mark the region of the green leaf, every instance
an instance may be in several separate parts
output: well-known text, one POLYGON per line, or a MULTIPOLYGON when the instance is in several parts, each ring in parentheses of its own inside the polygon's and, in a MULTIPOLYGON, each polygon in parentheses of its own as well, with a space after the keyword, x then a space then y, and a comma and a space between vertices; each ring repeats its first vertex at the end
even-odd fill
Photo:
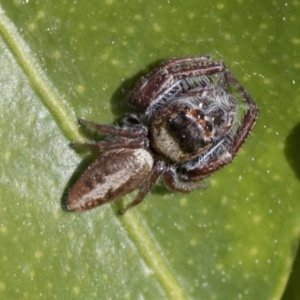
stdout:
MULTIPOLYGON (((281 298, 290 275, 298 243, 300 227, 300 166, 299 157, 300 75, 299 2, 217 1, 180 0, 160 1, 95 1, 51 1, 16 0, 0 2, 0 135, 1 139, 0 216, 0 295, 1 299, 275 299, 281 298), (117 202, 83 213, 65 213, 60 206, 67 189, 89 163, 89 158, 84 159, 67 145, 72 141, 81 141, 85 138, 76 125, 76 118, 81 117, 103 123, 111 123, 128 111, 126 96, 139 76, 158 61, 172 57, 200 55, 208 52, 216 59, 222 59, 246 88, 260 108, 261 114, 252 134, 233 163, 209 178, 207 190, 198 190, 186 195, 168 191, 158 185, 142 204, 120 217, 116 213, 121 204, 117 202)), ((284 298, 296 300, 298 284, 292 277, 284 298)), ((128 202, 135 197, 132 193, 120 201, 128 202)))

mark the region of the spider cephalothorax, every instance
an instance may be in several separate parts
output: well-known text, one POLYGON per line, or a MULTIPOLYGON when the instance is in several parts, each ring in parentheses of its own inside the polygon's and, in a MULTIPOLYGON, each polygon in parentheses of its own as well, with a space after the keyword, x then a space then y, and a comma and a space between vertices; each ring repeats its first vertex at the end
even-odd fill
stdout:
POLYGON ((140 113, 125 117, 122 126, 104 125, 81 120, 80 124, 92 127, 101 133, 111 137, 96 144, 72 144, 76 147, 83 147, 99 151, 101 155, 96 160, 82 175, 69 192, 66 202, 67 209, 77 211, 86 210, 114 200, 136 189, 141 188, 135 200, 122 210, 121 213, 141 202, 160 177, 170 189, 186 193, 200 186, 203 179, 222 167, 231 162, 250 132, 258 116, 259 112, 254 102, 246 91, 229 71, 221 61, 212 61, 209 56, 201 56, 169 60, 139 80, 130 94, 129 103, 140 113))

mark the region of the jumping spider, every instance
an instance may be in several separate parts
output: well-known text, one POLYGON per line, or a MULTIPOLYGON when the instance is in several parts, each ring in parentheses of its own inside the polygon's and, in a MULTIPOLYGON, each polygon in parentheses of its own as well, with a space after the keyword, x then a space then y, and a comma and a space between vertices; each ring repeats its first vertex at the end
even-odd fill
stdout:
POLYGON ((139 191, 134 201, 121 210, 121 214, 141 202, 149 192, 160 177, 167 187, 185 194, 196 188, 203 186, 202 180, 231 162, 248 136, 259 114, 258 108, 245 89, 225 66, 222 61, 212 61, 209 55, 199 57, 177 58, 168 60, 144 77, 139 80, 130 94, 129 104, 139 111, 139 114, 132 114, 124 118, 121 126, 98 124, 79 119, 81 125, 88 126, 109 137, 96 144, 72 144, 76 148, 85 148, 102 153, 86 170, 70 190, 66 202, 66 209, 73 211, 84 211, 117 199, 138 188, 139 191))

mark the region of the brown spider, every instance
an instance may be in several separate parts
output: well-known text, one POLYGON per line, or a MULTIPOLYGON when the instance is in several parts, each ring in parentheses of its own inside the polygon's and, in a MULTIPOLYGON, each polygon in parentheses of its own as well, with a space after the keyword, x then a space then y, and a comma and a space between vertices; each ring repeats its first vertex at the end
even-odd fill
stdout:
POLYGON ((130 95, 129 104, 138 110, 139 114, 133 114, 124 118, 121 126, 97 124, 80 119, 79 123, 93 128, 110 138, 95 144, 72 144, 77 148, 82 147, 102 153, 88 168, 69 191, 66 201, 66 209, 73 211, 84 211, 117 199, 138 188, 139 191, 134 201, 120 211, 122 215, 130 208, 140 203, 149 192, 160 177, 167 187, 185 194, 196 188, 203 186, 202 180, 232 161, 249 134, 259 114, 258 108, 247 92, 227 69, 222 61, 212 61, 209 55, 200 57, 176 58, 167 61, 138 81, 130 95))

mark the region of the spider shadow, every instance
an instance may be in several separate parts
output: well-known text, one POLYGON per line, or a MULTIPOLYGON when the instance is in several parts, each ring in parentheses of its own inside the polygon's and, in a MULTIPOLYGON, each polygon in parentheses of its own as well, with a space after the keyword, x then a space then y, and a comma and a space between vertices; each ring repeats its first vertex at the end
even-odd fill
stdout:
POLYGON ((300 266, 300 255, 298 239, 295 239, 294 243, 292 245, 292 253, 295 257, 291 274, 288 281, 283 295, 282 296, 282 300, 300 300, 298 286, 299 286, 300 266))
MULTIPOLYGON (((295 125, 289 133, 286 139, 285 143, 284 152, 287 160, 295 174, 296 178, 300 181, 300 157, 299 153, 300 145, 300 122, 295 125)), ((299 248, 298 239, 294 242, 292 250, 296 253, 296 255, 292 269, 292 273, 289 279, 284 293, 281 300, 299 300, 299 293, 297 288, 299 284, 300 268, 300 253, 299 248)))
POLYGON ((285 143, 284 152, 287 160, 295 174, 298 180, 300 181, 300 157, 299 153, 300 145, 300 123, 298 123, 290 132, 287 137, 285 143))
POLYGON ((148 65, 148 66, 131 77, 123 81, 123 82, 117 89, 111 98, 111 105, 113 114, 116 116, 116 120, 120 120, 125 115, 134 112, 138 112, 132 107, 128 103, 128 96, 130 92, 133 88, 134 86, 141 77, 146 75, 148 72, 153 70, 164 61, 166 61, 164 59, 160 59, 148 65))

